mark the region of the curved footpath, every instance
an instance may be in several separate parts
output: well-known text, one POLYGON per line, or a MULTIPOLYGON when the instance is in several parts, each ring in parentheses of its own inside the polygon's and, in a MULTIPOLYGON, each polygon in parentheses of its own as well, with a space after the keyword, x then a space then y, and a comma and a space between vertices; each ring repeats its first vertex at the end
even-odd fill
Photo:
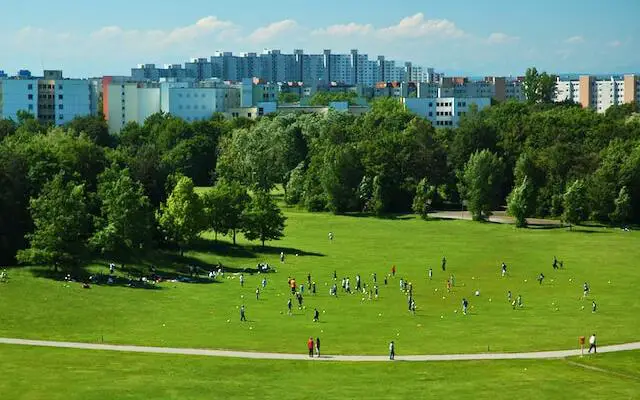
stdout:
MULTIPOLYGON (((92 350, 105 350, 127 352, 152 353, 225 357, 253 359, 288 360, 333 361, 362 362, 373 362, 388 361, 388 356, 346 355, 324 355, 319 358, 310 358, 304 354, 272 353, 201 349, 136 346, 50 341, 34 340, 11 338, 0 338, 0 344, 6 344, 92 350)), ((527 352, 523 353, 489 353, 467 354, 418 355, 395 356, 395 361, 445 361, 478 360, 534 359, 554 359, 580 355, 580 350, 561 350, 559 351, 527 352)), ((640 342, 598 347, 598 352, 603 353, 633 350, 640 350, 640 342)))

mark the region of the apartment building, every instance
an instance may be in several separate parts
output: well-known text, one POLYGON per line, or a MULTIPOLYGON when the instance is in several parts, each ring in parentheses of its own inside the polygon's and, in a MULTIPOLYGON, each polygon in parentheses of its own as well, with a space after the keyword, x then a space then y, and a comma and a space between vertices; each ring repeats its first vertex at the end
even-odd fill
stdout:
POLYGON ((436 98, 402 98, 401 100, 406 110, 411 112, 430 121, 433 126, 450 128, 459 126, 460 119, 474 106, 481 110, 491 105, 491 98, 466 98, 444 97, 438 97, 436 98))
POLYGON ((337 54, 328 49, 324 50, 322 54, 305 54, 303 49, 295 49, 292 54, 286 54, 277 49, 265 49, 261 54, 251 53, 242 53, 235 55, 230 52, 217 51, 210 59, 200 58, 189 60, 182 69, 178 63, 159 68, 154 64, 140 64, 131 71, 133 80, 157 82, 162 78, 192 78, 196 80, 208 79, 213 77, 232 82, 239 82, 246 78, 258 78, 268 82, 303 82, 306 86, 326 85, 332 82, 349 85, 361 85, 372 87, 379 82, 408 81, 421 82, 438 82, 441 75, 434 72, 432 68, 424 69, 411 63, 400 65, 392 60, 386 60, 383 55, 371 60, 367 54, 361 54, 356 48, 345 54, 337 54))
POLYGON ((570 78, 566 79, 557 78, 556 83, 555 101, 559 102, 566 101, 572 101, 579 104, 584 108, 590 108, 600 112, 604 112, 610 107, 614 105, 620 105, 634 102, 640 102, 640 77, 636 75, 613 76, 606 78, 585 75, 575 79, 570 78))
POLYGON ((10 118, 16 120, 18 111, 26 111, 32 114, 42 122, 55 125, 62 125, 79 116, 91 115, 91 110, 96 108, 98 99, 92 95, 90 80, 70 79, 63 78, 62 71, 50 70, 45 70, 42 78, 31 78, 30 72, 25 79, 24 75, 11 78, 0 78, 0 118, 10 118))

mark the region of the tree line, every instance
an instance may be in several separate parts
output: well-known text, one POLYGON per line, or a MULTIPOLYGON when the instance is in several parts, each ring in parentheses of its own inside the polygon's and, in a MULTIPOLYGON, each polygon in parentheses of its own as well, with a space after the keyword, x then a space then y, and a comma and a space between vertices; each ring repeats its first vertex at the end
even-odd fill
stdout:
POLYGON ((205 231, 214 231, 216 235, 231 235, 235 244, 236 233, 242 232, 247 239, 262 242, 282 238, 286 218, 269 195, 258 190, 249 191, 239 182, 215 177, 218 140, 235 129, 252 124, 247 120, 226 121, 218 116, 190 124, 165 114, 152 115, 142 126, 129 123, 118 137, 111 136, 102 117, 84 117, 76 119, 64 127, 44 126, 29 114, 20 113, 18 121, 0 120, 0 263, 44 264, 59 267, 77 267, 90 260, 99 257, 127 260, 141 257, 158 248, 174 248, 182 253, 205 231), (196 186, 208 186, 203 190, 197 191, 196 186))
POLYGON ((635 104, 611 107, 603 115, 570 103, 549 103, 549 76, 529 73, 530 102, 506 102, 464 115, 457 129, 436 129, 427 121, 408 112, 394 98, 373 101, 370 112, 360 116, 330 110, 326 115, 308 114, 266 116, 257 121, 240 118, 227 120, 216 114, 209 120, 190 123, 167 114, 153 114, 141 125, 129 122, 117 136, 111 136, 102 117, 81 117, 62 127, 44 126, 27 113, 21 113, 17 121, 0 120, 0 262, 11 263, 16 255, 24 262, 52 262, 51 248, 62 249, 55 257, 60 264, 108 254, 135 254, 159 246, 187 249, 203 229, 233 236, 242 231, 248 239, 266 241, 281 236, 284 218, 267 193, 277 187, 283 189, 285 202, 294 207, 337 213, 363 212, 375 215, 414 212, 426 217, 433 209, 466 206, 476 219, 484 219, 502 205, 524 226, 527 217, 559 217, 574 224, 587 219, 618 225, 640 222, 640 121, 635 104), (194 187, 213 187, 207 192, 197 192, 194 187))

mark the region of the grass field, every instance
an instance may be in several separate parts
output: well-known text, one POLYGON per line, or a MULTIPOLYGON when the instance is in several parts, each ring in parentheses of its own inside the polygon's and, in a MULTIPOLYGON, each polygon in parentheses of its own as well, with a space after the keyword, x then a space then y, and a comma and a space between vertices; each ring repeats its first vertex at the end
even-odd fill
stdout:
POLYGON ((293 399, 372 398, 399 399, 418 398, 485 399, 553 399, 557 398, 604 399, 632 399, 640 396, 640 352, 611 353, 579 359, 410 363, 406 362, 370 363, 343 363, 249 360, 219 358, 72 350, 0 345, 0 393, 4 399, 193 399, 227 398, 293 399), (580 363, 600 370, 586 369, 571 363, 580 363))
POLYGON ((267 274, 268 284, 257 302, 254 292, 263 276, 247 274, 244 288, 229 273, 222 283, 161 283, 158 289, 134 289, 123 286, 94 286, 89 290, 46 277, 41 269, 10 269, 10 283, 0 285, 0 336, 74 341, 186 347, 240 349, 282 352, 304 352, 306 338, 320 336, 326 354, 385 354, 389 340, 396 340, 398 354, 524 351, 576 348, 578 336, 597 332, 601 345, 638 340, 640 329, 640 300, 638 295, 640 247, 640 233, 598 228, 574 231, 547 229, 516 230, 513 226, 456 221, 422 221, 414 218, 382 219, 314 214, 289 210, 285 239, 263 250, 239 238, 239 247, 212 244, 212 235, 184 260, 165 256, 166 264, 157 264, 166 274, 181 268, 185 273, 187 260, 206 267, 219 261, 230 267, 252 267, 263 260, 279 268, 276 274, 267 274), (377 273, 380 299, 370 301, 362 294, 346 295, 339 289, 338 299, 328 295, 334 269, 340 278, 349 276, 354 288, 356 272, 369 284, 373 272, 377 273), (319 290, 315 296, 305 293, 305 310, 294 309, 294 316, 286 316, 287 278, 291 276, 302 282, 310 272, 319 290), (418 311, 415 317, 408 312, 406 296, 398 290, 400 276, 412 282, 418 311), (514 311, 505 299, 508 290, 523 296, 525 307, 514 311), (470 299, 471 313, 464 317, 459 310, 462 297, 470 299), (383 279, 394 263, 399 271, 386 287, 383 279), (445 282, 451 272, 457 281, 452 293, 446 293, 445 282), (565 264, 564 270, 554 271, 550 265, 555 254, 565 264), (501 279, 499 265, 503 260, 509 265, 509 276, 501 279), (240 323, 238 308, 244 303, 249 321, 240 323), (591 284, 591 296, 582 300, 582 282, 591 284), (448 259, 446 274, 439 269, 442 255, 448 259), (320 309, 320 323, 312 322, 313 308, 320 309), (541 271, 547 277, 541 286, 535 279, 541 271), (277 259, 282 248, 287 255, 284 265, 277 259), (598 311, 591 314, 591 299, 598 301, 598 311), (433 267, 434 279, 427 280, 427 267, 433 267), (331 244, 326 236, 330 230, 336 235, 331 244), (480 297, 473 296, 474 290, 480 290, 480 297))

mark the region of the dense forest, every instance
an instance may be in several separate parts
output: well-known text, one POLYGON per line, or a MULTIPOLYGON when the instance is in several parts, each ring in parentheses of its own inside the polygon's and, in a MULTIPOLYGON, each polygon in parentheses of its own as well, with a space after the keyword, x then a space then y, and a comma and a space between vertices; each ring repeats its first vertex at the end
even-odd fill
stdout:
POLYGON ((130 257, 163 245, 184 251, 201 231, 209 230, 222 235, 243 232, 248 239, 262 242, 281 238, 285 219, 268 194, 274 187, 283 187, 285 202, 313 211, 328 211, 336 213, 362 212, 378 215, 413 212, 425 217, 433 208, 466 206, 479 221, 499 207, 505 207, 524 226, 528 216, 557 217, 574 224, 588 219, 614 225, 640 223, 640 122, 635 104, 611 107, 602 115, 572 104, 526 103, 507 102, 467 114, 457 129, 434 129, 429 122, 407 112, 394 98, 373 102, 370 112, 359 117, 333 111, 325 115, 308 114, 268 116, 256 121, 241 119, 227 120, 216 114, 210 120, 190 123, 168 115, 154 114, 141 125, 129 123, 118 136, 110 136, 102 117, 81 117, 62 127, 45 126, 25 112, 16 121, 0 120, 0 263, 40 263, 57 266, 77 265, 96 256, 130 257), (198 186, 212 187, 204 191, 193 190, 198 186))

